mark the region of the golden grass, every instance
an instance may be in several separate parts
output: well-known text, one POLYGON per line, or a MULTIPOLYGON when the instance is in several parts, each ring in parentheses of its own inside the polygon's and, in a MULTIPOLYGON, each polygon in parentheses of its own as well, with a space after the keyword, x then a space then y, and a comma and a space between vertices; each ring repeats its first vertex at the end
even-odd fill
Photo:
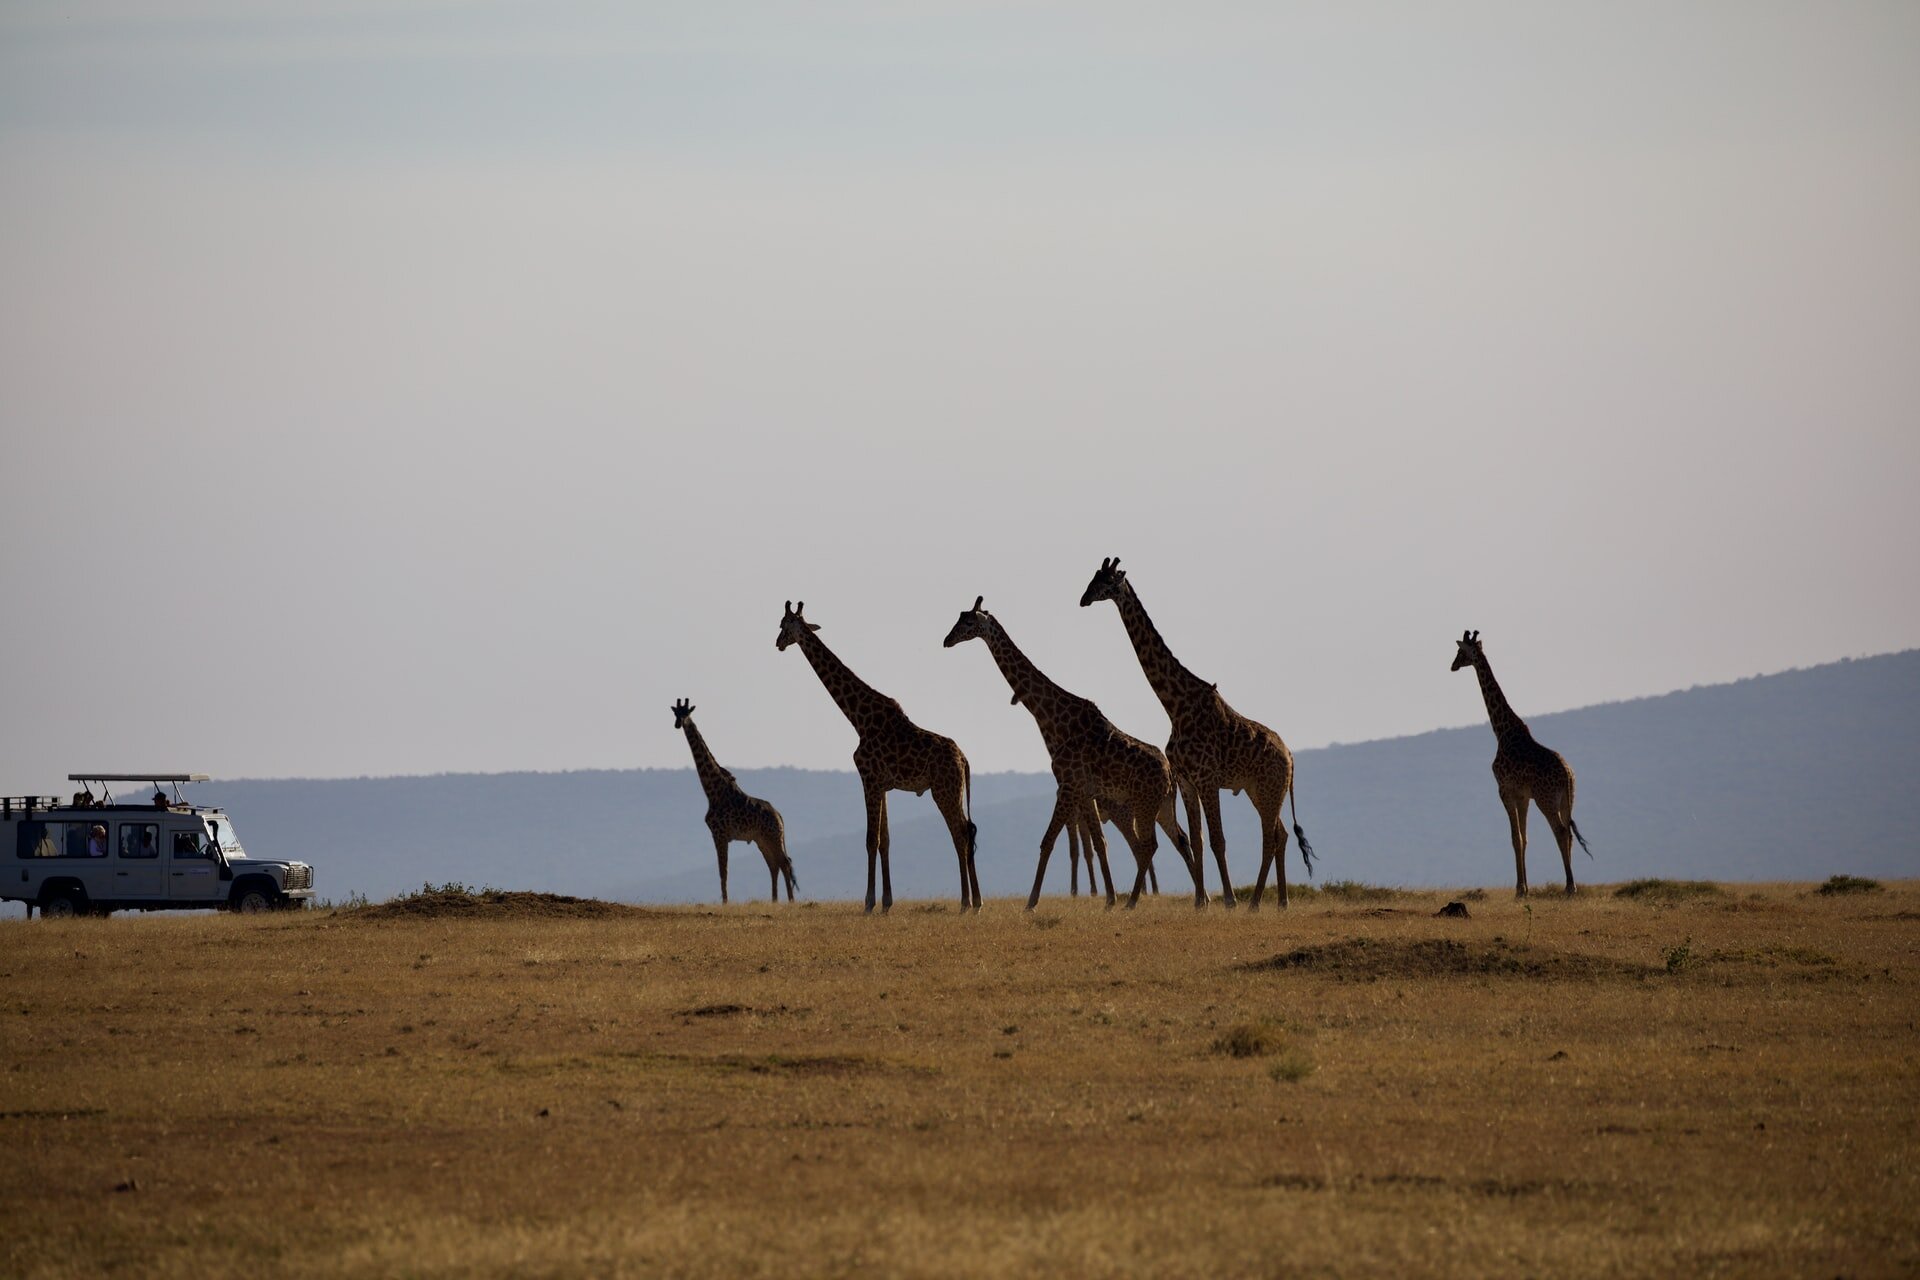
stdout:
POLYGON ((873 920, 844 904, 556 915, 528 908, 0 924, 0 1272, 9 1275, 1008 1275, 1304 1275, 1911 1274, 1920 1264, 1916 1131, 1920 1084, 1920 886, 1897 882, 1872 895, 1820 896, 1808 886, 1737 886, 1651 905, 1595 888, 1574 899, 1484 897, 1467 920, 1433 918, 1448 894, 1326 894, 1255 915, 1152 899, 1132 914, 1051 898, 1031 917, 1003 899, 976 918, 904 904, 873 920))

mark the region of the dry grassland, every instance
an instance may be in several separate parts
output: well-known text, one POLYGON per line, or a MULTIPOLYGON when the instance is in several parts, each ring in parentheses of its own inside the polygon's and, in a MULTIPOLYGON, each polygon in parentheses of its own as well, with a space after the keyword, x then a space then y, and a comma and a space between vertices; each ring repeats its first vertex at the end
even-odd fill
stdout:
POLYGON ((1920 1102, 1920 884, 1847 895, 1786 885, 1542 895, 1528 911, 1501 893, 1471 902, 1471 920, 1433 917, 1445 894, 1307 896, 1286 913, 1195 912, 1174 896, 1111 914, 1084 900, 992 901, 977 919, 926 903, 868 920, 851 904, 648 911, 522 901, 279 915, 0 924, 0 1272, 10 1275, 1064 1275, 1877 1275, 1920 1269, 1916 1104, 1920 1102))

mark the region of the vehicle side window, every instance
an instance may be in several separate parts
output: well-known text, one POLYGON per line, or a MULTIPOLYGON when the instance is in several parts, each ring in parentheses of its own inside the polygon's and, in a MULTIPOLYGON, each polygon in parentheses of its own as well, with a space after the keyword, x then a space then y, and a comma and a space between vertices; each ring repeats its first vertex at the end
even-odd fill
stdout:
POLYGON ((59 825, 40 821, 22 821, 17 828, 16 845, 16 856, 20 858, 51 858, 60 856, 59 845, 60 838, 59 825))
POLYGON ((172 833, 172 858, 177 859, 204 859, 210 856, 202 847, 203 833, 183 830, 172 833))
POLYGON ((156 859, 159 852, 158 825, 150 823, 122 823, 119 829, 119 857, 126 859, 156 859))

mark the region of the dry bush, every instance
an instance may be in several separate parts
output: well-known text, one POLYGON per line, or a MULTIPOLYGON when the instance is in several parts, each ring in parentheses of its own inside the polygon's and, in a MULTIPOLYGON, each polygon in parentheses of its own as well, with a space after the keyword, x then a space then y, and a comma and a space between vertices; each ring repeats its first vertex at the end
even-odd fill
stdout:
POLYGON ((1836 873, 1818 887, 1816 892, 1824 896, 1830 896, 1879 892, 1884 888, 1878 881, 1868 878, 1836 873))
POLYGON ((1716 883, 1705 881, 1686 881, 1652 878, 1635 880, 1621 885, 1614 890, 1613 897, 1657 905, 1666 905, 1706 897, 1720 897, 1725 893, 1716 883))

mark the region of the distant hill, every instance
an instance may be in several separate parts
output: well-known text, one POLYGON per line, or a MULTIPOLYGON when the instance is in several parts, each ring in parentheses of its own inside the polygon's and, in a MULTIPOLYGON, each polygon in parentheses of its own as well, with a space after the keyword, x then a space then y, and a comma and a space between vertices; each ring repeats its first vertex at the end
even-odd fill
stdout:
MULTIPOLYGON (((1529 719, 1538 739, 1567 755, 1578 776, 1577 816, 1595 855, 1575 854, 1582 883, 1657 876, 1734 880, 1819 879, 1839 871, 1883 877, 1920 876, 1920 828, 1913 812, 1920 753, 1920 651, 1909 651, 1529 719)), ((313 862, 321 896, 382 898, 423 883, 451 880, 637 901, 717 901, 712 846, 702 823, 704 798, 691 769, 302 781, 229 781, 196 787, 197 800, 227 805, 249 850, 313 862)), ((1302 752, 1298 756, 1298 813, 1320 856, 1319 877, 1408 886, 1510 885, 1511 851, 1489 768, 1495 742, 1486 724, 1302 752)), ((804 898, 857 898, 865 892, 864 821, 859 783, 851 771, 737 770, 742 785, 783 809, 804 898)), ((973 787, 982 889, 988 896, 1025 894, 1053 795, 1048 774, 976 774, 973 787)), ((890 801, 895 895, 958 898, 958 872, 949 839, 929 798, 895 794, 890 801)), ((1250 804, 1223 795, 1235 881, 1250 881, 1259 862, 1250 804)), ((751 846, 733 846, 730 885, 737 900, 766 894, 765 867, 751 846)), ((1558 858, 1543 822, 1533 817, 1529 880, 1537 887, 1559 883, 1558 858)), ((1162 890, 1191 891, 1177 860, 1161 855, 1162 890)), ((1049 870, 1048 892, 1066 891, 1064 838, 1049 870)), ((1110 831, 1116 880, 1131 879, 1131 857, 1110 831)), ((1297 848, 1289 848, 1289 879, 1303 879, 1297 848)))

